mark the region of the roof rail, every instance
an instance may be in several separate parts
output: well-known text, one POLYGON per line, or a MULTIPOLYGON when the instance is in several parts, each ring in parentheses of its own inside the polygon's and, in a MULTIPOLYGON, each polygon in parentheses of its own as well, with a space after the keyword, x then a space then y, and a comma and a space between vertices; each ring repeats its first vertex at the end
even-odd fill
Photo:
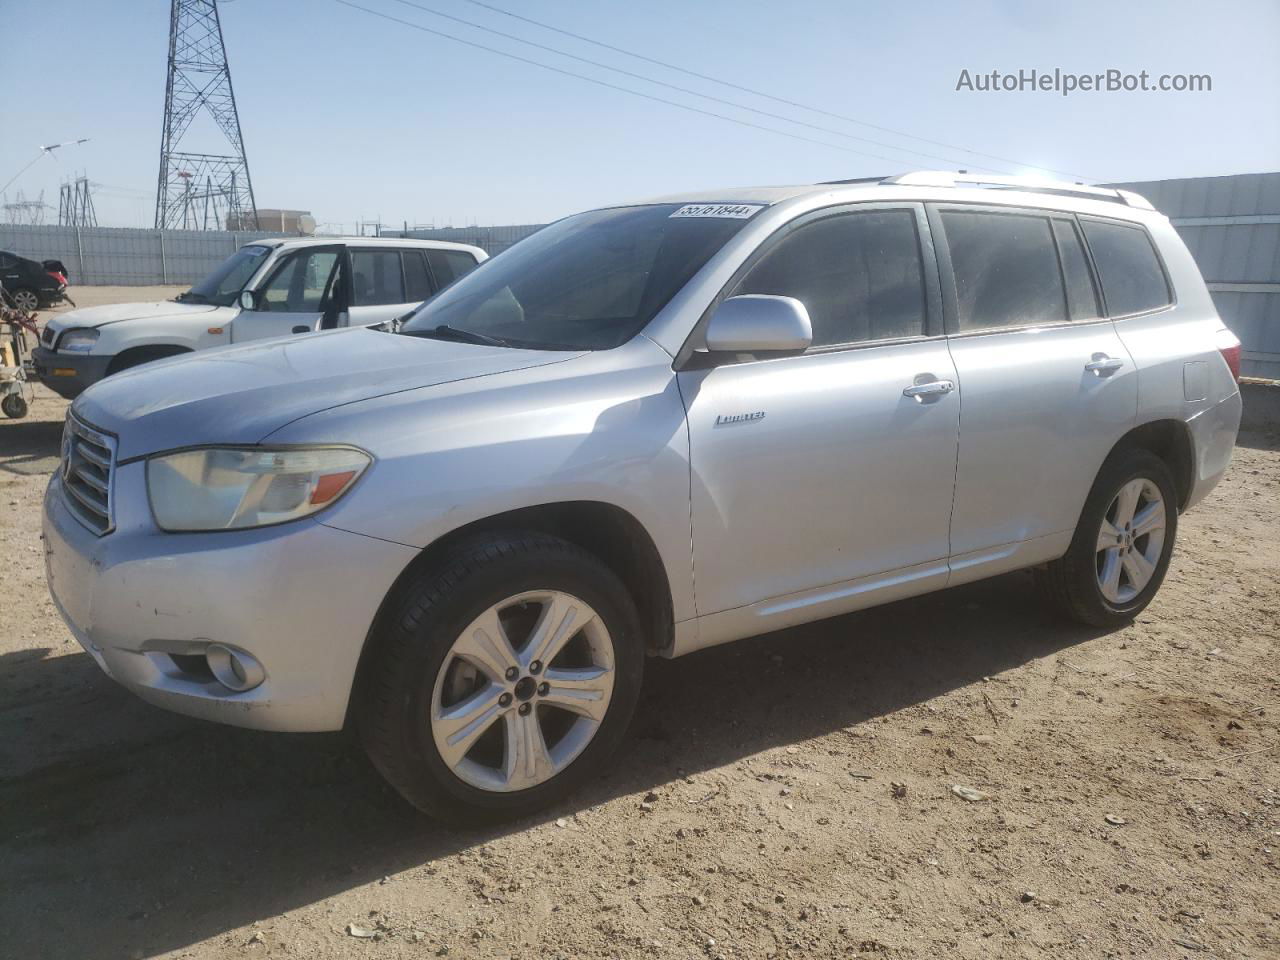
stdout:
POLYGON ((967 185, 999 189, 1009 189, 1068 196, 1077 196, 1125 204, 1138 209, 1154 210, 1153 206, 1143 197, 1130 191, 1021 176, 1013 176, 955 173, 947 171, 919 171, 886 178, 880 182, 885 185, 899 185, 953 187, 967 185))

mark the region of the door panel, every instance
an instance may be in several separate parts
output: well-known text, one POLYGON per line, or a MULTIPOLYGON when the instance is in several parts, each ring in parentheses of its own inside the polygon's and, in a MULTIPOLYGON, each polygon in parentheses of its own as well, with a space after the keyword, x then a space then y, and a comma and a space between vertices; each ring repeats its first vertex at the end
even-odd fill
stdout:
POLYGON ((961 401, 957 391, 910 397, 903 392, 923 381, 956 379, 950 356, 942 339, 868 347, 680 372, 678 381, 688 412, 696 599, 700 615, 946 557, 961 401))
POLYGON ((318 330, 331 305, 340 271, 342 252, 341 246, 307 247, 286 256, 275 266, 266 282, 256 291, 258 306, 255 310, 240 312, 231 325, 233 342, 290 335, 318 330))
POLYGON ((937 244, 951 351, 963 396, 955 498, 950 538, 953 557, 1072 530, 1102 461, 1117 440, 1133 425, 1137 407, 1137 372, 1111 321, 1097 319, 1098 301, 1073 218, 1044 210, 931 204, 930 221, 937 244))

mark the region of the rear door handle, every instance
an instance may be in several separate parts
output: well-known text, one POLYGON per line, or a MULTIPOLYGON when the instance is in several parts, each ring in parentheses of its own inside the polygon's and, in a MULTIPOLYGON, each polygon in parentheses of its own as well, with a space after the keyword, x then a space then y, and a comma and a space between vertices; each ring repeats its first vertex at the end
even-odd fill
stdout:
POLYGON ((903 396, 915 399, 919 402, 925 402, 930 398, 947 394, 953 391, 955 386, 952 380, 935 380, 906 387, 903 391, 903 396))
POLYGON ((1093 373, 1100 378, 1109 376, 1124 366, 1124 360, 1117 358, 1112 358, 1102 353, 1095 353, 1090 362, 1085 364, 1084 369, 1089 372, 1093 373))

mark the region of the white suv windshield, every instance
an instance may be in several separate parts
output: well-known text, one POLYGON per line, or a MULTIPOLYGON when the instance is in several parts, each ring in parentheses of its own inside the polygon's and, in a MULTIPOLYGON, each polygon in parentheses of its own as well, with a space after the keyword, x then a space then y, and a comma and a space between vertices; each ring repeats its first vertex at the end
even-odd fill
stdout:
POLYGON ((271 251, 267 246, 249 245, 240 249, 221 264, 214 271, 177 298, 181 302, 203 303, 224 306, 232 305, 248 281, 264 262, 264 257, 271 251))
POLYGON ((424 304, 403 324, 402 334, 446 337, 538 349, 610 349, 632 338, 746 221, 754 207, 724 216, 673 214, 691 209, 691 205, 663 204, 600 210, 580 214, 552 224, 489 261, 424 304))

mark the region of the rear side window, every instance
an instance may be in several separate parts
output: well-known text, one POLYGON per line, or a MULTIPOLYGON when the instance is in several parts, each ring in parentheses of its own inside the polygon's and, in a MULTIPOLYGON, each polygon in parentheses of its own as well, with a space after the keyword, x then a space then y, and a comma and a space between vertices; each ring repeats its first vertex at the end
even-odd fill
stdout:
POLYGON ((361 306, 409 303, 405 296, 399 250, 353 250, 351 254, 353 305, 361 306))
POLYGON ((427 256, 436 280, 438 288, 442 288, 465 275, 477 266, 474 256, 464 251, 433 249, 427 251, 427 256))
POLYGON ((1119 223, 1086 219, 1082 221, 1086 237, 1098 271, 1109 315, 1121 316, 1158 309, 1171 303, 1170 289, 1146 229, 1119 223))
POLYGON ((730 295, 767 294, 794 297, 806 306, 813 328, 813 346, 819 346, 917 336, 924 334, 925 308, 922 263, 914 213, 906 210, 839 214, 799 227, 765 254, 742 279, 730 295))
POLYGON ((413 250, 402 253, 406 291, 406 302, 413 303, 421 302, 429 297, 432 292, 426 261, 422 251, 413 250))
POLYGON ((1074 224, 1070 220, 1054 218, 1053 228, 1065 281, 1069 318, 1074 321, 1095 319, 1100 316, 1100 309, 1081 240, 1074 224))
POLYGON ((960 331, 1064 322, 1067 318, 1066 297, 1055 243, 1048 218, 1028 215, 948 210, 941 213, 955 280, 960 331))

